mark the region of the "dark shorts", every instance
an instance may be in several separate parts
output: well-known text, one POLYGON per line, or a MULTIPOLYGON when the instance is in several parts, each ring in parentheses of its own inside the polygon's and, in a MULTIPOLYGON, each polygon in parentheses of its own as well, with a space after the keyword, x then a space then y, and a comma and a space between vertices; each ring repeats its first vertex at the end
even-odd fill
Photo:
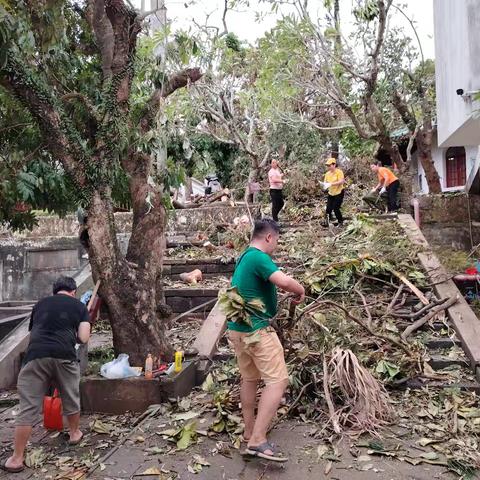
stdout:
POLYGON ((48 391, 51 386, 57 387, 62 401, 63 415, 69 416, 80 412, 80 395, 79 391, 80 375, 80 369, 78 361, 74 360, 67 360, 52 358, 41 358, 29 361, 21 370, 18 378, 17 387, 20 399, 19 412, 15 422, 19 426, 33 426, 38 420, 43 408, 43 400, 48 391))

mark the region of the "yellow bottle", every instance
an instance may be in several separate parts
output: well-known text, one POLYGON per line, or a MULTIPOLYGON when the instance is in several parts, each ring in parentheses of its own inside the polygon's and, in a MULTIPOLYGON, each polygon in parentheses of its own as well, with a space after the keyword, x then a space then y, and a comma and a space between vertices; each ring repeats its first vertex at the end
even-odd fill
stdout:
POLYGON ((174 367, 174 371, 178 373, 179 372, 182 370, 182 362, 183 352, 179 351, 176 351, 175 353, 174 362, 175 366, 174 367))
POLYGON ((152 379, 153 377, 153 359, 151 354, 148 354, 148 355, 145 362, 145 378, 148 379, 152 379))

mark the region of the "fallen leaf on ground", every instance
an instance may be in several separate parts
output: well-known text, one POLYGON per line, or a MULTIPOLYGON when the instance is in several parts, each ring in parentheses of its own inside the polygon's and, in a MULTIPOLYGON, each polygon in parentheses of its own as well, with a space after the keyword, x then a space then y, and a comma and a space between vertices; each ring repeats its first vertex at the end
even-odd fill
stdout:
POLYGON ((209 462, 205 460, 205 458, 197 454, 194 454, 191 461, 188 465, 187 467, 188 471, 194 474, 201 472, 204 466, 210 466, 209 462))
POLYGON ((211 373, 209 373, 206 378, 202 385, 202 390, 206 392, 209 392, 213 391, 215 384, 213 377, 211 373))
POLYGON ((162 474, 161 470, 156 467, 149 467, 151 468, 147 468, 144 472, 136 474, 133 476, 137 476, 156 475, 160 475, 162 474))
POLYGON ((368 450, 367 453, 369 455, 375 455, 392 457, 396 457, 398 454, 394 452, 385 451, 373 450, 368 450))
POLYGON ((372 460, 372 457, 369 455, 362 455, 357 458, 358 463, 359 462, 368 462, 372 460))
POLYGON ((417 442, 419 445, 424 447, 434 443, 438 443, 444 441, 440 439, 436 439, 428 438, 424 437, 417 441, 417 442))
POLYGON ((55 480, 81 480, 85 478, 86 478, 86 474, 87 470, 86 468, 81 468, 83 469, 76 469, 69 472, 60 474, 55 477, 55 480))
POLYGON ((38 468, 42 466, 45 461, 47 457, 42 448, 38 448, 36 449, 31 450, 26 454, 25 461, 25 465, 30 468, 38 468))
POLYGON ((325 475, 328 475, 330 472, 332 468, 333 464, 333 462, 332 461, 328 461, 324 471, 325 475))
POLYGON ((173 419, 177 421, 183 421, 190 420, 199 416, 200 414, 199 412, 189 411, 191 412, 186 412, 181 414, 177 414, 173 416, 173 419))
POLYGON ((163 449, 159 447, 155 446, 156 447, 151 447, 146 449, 146 452, 154 454, 160 454, 164 453, 164 449, 163 449))
POLYGON ((319 458, 324 458, 325 454, 329 452, 330 448, 325 444, 320 444, 317 448, 317 453, 319 458))
POLYGON ((179 434, 179 437, 177 441, 177 449, 181 450, 185 450, 189 447, 191 443, 195 442, 197 434, 196 431, 196 422, 190 422, 184 426, 179 434))
POLYGON ((155 432, 159 435, 171 437, 173 437, 180 433, 181 429, 168 429, 159 432, 155 432))
POLYGON ((98 420, 96 420, 90 424, 90 427, 91 431, 101 434, 109 434, 113 431, 114 427, 113 425, 107 423, 101 422, 103 421, 96 419, 98 420))
POLYGON ((419 455, 421 458, 429 460, 437 460, 439 457, 437 453, 433 452, 427 452, 419 455))

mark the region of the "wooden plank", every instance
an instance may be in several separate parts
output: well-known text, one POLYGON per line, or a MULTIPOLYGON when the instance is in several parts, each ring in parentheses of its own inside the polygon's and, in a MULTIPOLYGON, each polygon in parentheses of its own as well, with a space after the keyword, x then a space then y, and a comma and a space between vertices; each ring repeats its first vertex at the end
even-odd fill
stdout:
POLYGON ((197 350, 200 357, 204 357, 211 358, 217 349, 217 345, 225 330, 226 326, 226 317, 220 308, 218 300, 217 302, 204 322, 196 339, 192 347, 197 350))
POLYGON ((391 272, 406 285, 415 295, 419 298, 423 305, 428 305, 429 303, 428 299, 425 296, 418 288, 414 285, 403 275, 398 272, 394 271, 391 272))
POLYGON ((424 247, 424 251, 418 254, 419 260, 429 279, 434 285, 434 289, 437 297, 442 298, 459 296, 458 301, 448 309, 448 315, 456 332, 464 350, 469 360, 474 373, 479 377, 480 367, 480 343, 478 340, 480 337, 480 321, 477 317, 445 270, 436 255, 432 252, 428 243, 410 215, 399 215, 399 222, 410 240, 415 244, 424 247))

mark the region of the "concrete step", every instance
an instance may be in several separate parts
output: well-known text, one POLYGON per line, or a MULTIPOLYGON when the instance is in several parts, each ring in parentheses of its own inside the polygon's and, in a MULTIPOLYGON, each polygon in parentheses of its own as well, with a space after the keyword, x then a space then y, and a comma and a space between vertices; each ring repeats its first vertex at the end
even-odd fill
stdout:
POLYGON ((447 389, 458 389, 464 391, 471 391, 480 394, 480 384, 477 382, 468 382, 450 383, 442 381, 434 380, 429 380, 425 381, 419 378, 413 378, 401 383, 396 385, 401 386, 406 388, 417 389, 422 389, 426 387, 430 388, 447 389))
POLYGON ((433 350, 437 350, 449 348, 456 346, 461 346, 461 342, 457 339, 452 339, 448 337, 431 337, 423 342, 426 348, 433 350))
POLYGON ((435 370, 439 370, 453 366, 457 366, 456 365, 468 368, 470 364, 466 358, 451 358, 447 356, 437 355, 431 355, 428 362, 431 367, 435 370))

